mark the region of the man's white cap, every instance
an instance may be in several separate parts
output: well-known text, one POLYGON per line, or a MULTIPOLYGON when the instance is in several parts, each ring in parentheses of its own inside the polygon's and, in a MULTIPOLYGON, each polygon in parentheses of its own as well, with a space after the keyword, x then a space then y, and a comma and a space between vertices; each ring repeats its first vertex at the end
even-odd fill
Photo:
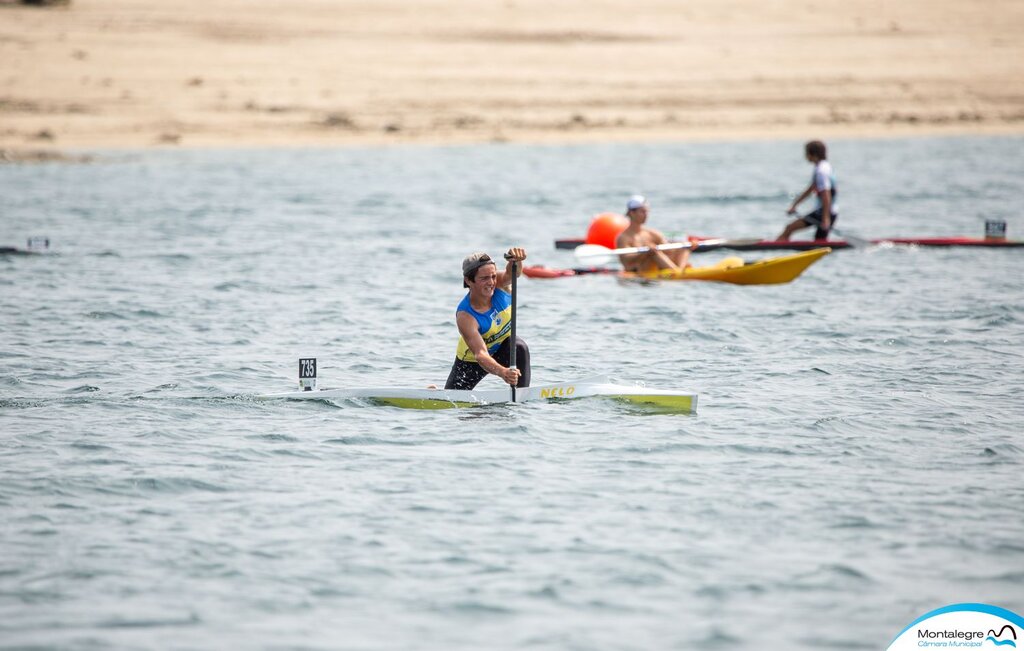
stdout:
POLYGON ((642 195, 631 195, 627 201, 627 211, 647 206, 647 202, 646 198, 642 195))

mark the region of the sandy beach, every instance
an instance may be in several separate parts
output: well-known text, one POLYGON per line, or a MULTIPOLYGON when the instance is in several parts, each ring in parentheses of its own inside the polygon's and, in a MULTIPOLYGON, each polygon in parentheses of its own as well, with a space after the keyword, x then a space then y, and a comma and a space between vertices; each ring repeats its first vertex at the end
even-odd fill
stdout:
POLYGON ((845 137, 951 133, 1024 133, 1024 4, 1013 0, 991 0, 982 6, 970 0, 761 1, 747 0, 563 0, 555 3, 536 0, 397 0, 356 1, 182 0, 168 4, 142 0, 73 0, 68 7, 29 7, 0 1, 0 146, 9 157, 32 150, 161 147, 302 146, 420 142, 429 143, 845 137))

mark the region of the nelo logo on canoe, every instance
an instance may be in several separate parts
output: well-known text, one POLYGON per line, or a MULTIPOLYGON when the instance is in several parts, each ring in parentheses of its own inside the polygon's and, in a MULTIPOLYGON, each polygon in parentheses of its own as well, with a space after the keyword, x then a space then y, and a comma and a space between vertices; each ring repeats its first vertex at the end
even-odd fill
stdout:
POLYGON ((541 390, 541 398, 571 397, 575 392, 575 386, 568 386, 566 387, 556 387, 546 388, 541 390))

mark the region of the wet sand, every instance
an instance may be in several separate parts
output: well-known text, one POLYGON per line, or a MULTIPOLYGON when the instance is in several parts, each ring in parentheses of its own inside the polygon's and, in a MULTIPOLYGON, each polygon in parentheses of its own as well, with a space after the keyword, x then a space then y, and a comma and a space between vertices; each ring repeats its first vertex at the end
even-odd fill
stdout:
POLYGON ((994 0, 983 7, 968 0, 869 0, 864 2, 716 0, 563 1, 511 0, 364 1, 360 2, 237 0, 154 2, 147 0, 75 0, 66 8, 25 8, 7 1, 0 4, 0 145, 11 160, 34 150, 203 146, 290 146, 403 143, 639 141, 794 137, 799 139, 949 133, 1024 133, 1024 3, 994 0))

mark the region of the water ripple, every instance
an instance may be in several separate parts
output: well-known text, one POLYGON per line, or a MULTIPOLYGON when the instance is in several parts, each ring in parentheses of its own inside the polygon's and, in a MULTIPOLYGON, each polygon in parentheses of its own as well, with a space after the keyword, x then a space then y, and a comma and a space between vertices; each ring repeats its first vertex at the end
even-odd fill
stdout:
MULTIPOLYGON (((920 613, 965 590, 1021 612, 1023 540, 1024 312, 1019 251, 885 247, 834 252, 789 285, 754 287, 682 282, 639 287, 597 275, 519 283, 518 331, 530 344, 535 382, 606 373, 624 384, 691 389, 701 394, 696 416, 666 415, 598 399, 430 412, 408 411, 357 400, 260 402, 253 396, 295 388, 298 357, 318 357, 323 387, 418 386, 444 383, 456 350, 453 310, 462 296, 460 260, 469 252, 523 244, 534 262, 566 268, 576 263, 551 240, 582 235, 591 214, 616 208, 635 190, 651 196, 653 226, 672 232, 747 237, 777 234, 790 193, 807 180, 798 142, 665 145, 417 147, 255 151, 158 151, 86 166, 0 167, 4 203, 0 242, 18 242, 45 225, 60 255, 7 257, 0 261, 0 522, 0 635, 11 648, 301 648, 606 649, 876 648, 920 613), (807 622, 828 619, 828 632, 807 633, 807 622)), ((1020 138, 838 141, 829 148, 845 183, 846 228, 867 236, 981 234, 979 215, 1015 215, 1024 168, 1020 138), (915 200, 895 202, 892 188, 915 200)))

